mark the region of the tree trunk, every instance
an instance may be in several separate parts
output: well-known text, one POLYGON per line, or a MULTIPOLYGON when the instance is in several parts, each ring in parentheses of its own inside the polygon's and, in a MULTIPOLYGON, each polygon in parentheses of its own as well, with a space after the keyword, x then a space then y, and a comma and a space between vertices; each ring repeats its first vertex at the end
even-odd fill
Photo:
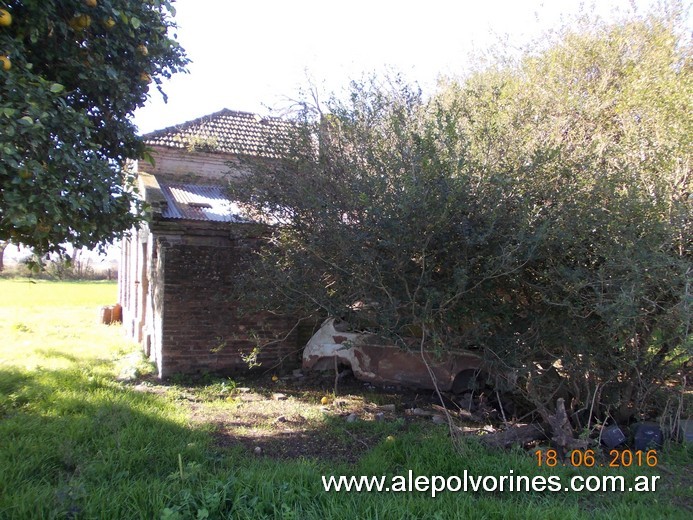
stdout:
POLYGON ((563 398, 557 399, 555 413, 547 415, 544 419, 547 421, 552 431, 552 437, 551 439, 556 446, 561 456, 564 456, 569 452, 575 449, 585 449, 587 446, 587 441, 580 439, 576 439, 565 408, 565 403, 563 398))
POLYGON ((0 271, 1 273, 4 269, 4 252, 9 242, 5 241, 0 241, 0 271))

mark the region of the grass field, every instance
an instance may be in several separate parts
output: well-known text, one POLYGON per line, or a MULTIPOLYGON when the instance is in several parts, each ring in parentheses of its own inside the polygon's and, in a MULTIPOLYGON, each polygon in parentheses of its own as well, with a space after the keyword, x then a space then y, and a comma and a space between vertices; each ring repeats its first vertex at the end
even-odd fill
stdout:
MULTIPOLYGON (((693 450, 673 445, 660 454, 657 468, 538 468, 535 457, 521 450, 490 452, 471 439, 459 454, 452 447, 445 427, 431 427, 430 423, 413 423, 404 429, 400 421, 344 423, 333 416, 308 415, 307 433, 330 432, 330 439, 366 437, 372 441, 350 463, 342 462, 338 453, 333 460, 290 458, 282 460, 255 454, 241 444, 219 443, 219 428, 231 428, 230 417, 240 409, 233 381, 212 379, 204 385, 163 385, 118 379, 124 367, 144 375, 151 368, 135 354, 137 347, 124 339, 118 327, 97 324, 98 307, 115 302, 115 284, 16 280, 0 280, 0 511, 0 519, 69 518, 75 519, 276 518, 290 519, 361 518, 388 519, 412 518, 529 518, 690 518, 693 496, 688 475, 693 463, 693 450), (444 492, 432 499, 429 492, 324 492, 321 475, 406 475, 409 469, 415 476, 484 475, 560 476, 567 482, 572 475, 625 475, 630 482, 636 475, 661 475, 656 493, 586 492, 444 492), (226 427, 218 418, 226 417, 226 427)), ((292 404, 299 410, 314 406, 316 397, 307 395, 292 404)), ((272 434, 271 426, 259 425, 258 429, 272 434)))

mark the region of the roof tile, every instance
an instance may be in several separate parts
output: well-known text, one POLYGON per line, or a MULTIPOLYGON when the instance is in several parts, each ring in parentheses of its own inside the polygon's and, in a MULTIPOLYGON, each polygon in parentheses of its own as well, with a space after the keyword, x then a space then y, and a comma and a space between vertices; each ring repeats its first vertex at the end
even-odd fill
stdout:
POLYGON ((224 110, 177 125, 143 135, 146 144, 203 151, 228 153, 232 154, 274 158, 279 157, 283 150, 287 149, 293 124, 287 120, 271 117, 263 118, 255 114, 224 109, 224 110))

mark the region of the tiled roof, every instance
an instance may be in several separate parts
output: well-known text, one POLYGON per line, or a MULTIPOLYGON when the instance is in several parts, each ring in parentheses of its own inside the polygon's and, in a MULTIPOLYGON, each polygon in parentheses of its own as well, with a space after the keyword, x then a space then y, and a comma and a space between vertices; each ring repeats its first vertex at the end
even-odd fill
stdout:
POLYGON ((170 184, 160 181, 159 184, 166 200, 166 205, 162 212, 162 218, 224 222, 248 222, 248 219, 241 216, 242 212, 238 205, 229 199, 224 189, 220 186, 205 186, 190 184, 170 184))
POLYGON ((264 118, 255 114, 224 109, 224 110, 177 125, 152 132, 143 136, 147 144, 203 151, 228 153, 264 157, 278 157, 288 146, 292 124, 286 120, 268 117, 264 118))

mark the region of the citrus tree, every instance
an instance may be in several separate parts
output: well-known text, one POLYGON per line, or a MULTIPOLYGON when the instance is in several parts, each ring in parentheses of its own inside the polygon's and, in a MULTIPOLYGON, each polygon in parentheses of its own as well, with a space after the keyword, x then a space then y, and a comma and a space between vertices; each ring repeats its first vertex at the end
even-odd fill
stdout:
POLYGON ((0 207, 0 239, 33 247, 39 252, 60 251, 63 243, 90 247, 110 241, 132 227, 140 217, 139 204, 133 192, 133 177, 125 168, 127 159, 143 158, 145 148, 131 120, 134 110, 144 104, 153 83, 160 87, 162 79, 183 70, 187 62, 184 52, 174 39, 173 1, 163 0, 1 0, 0 5, 0 207))

